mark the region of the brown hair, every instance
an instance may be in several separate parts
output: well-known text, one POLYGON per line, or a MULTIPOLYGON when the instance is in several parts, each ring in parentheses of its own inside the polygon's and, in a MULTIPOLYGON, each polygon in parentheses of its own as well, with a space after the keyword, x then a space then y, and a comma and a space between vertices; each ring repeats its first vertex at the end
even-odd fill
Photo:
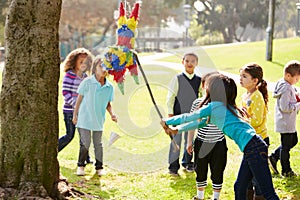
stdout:
POLYGON ((250 74, 252 78, 257 78, 258 80, 257 84, 258 88, 258 89, 261 93, 263 95, 264 101, 267 107, 268 100, 268 96, 267 83, 263 78, 263 70, 261 66, 256 63, 248 63, 239 70, 243 70, 247 73, 250 74))
POLYGON ((78 48, 74 50, 69 53, 65 60, 63 64, 64 66, 64 72, 66 72, 72 69, 75 69, 76 65, 76 62, 79 56, 82 55, 86 55, 88 57, 92 55, 89 50, 88 50, 84 48, 78 48))
POLYGON ((296 60, 292 60, 287 63, 286 64, 284 67, 284 71, 285 75, 287 73, 289 73, 292 77, 296 75, 300 75, 300 62, 296 60))

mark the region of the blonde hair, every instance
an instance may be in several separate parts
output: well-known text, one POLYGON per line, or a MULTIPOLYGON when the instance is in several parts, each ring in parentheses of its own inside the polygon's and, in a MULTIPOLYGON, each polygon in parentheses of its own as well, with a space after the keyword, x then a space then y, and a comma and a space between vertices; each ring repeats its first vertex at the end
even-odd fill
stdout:
POLYGON ((97 66, 100 64, 101 66, 102 62, 102 57, 99 55, 97 55, 94 59, 92 65, 92 67, 91 74, 95 74, 97 66))
POLYGON ((88 57, 92 57, 92 55, 90 51, 84 48, 79 48, 75 49, 69 53, 65 60, 63 64, 64 66, 64 72, 66 72, 72 69, 72 70, 76 68, 76 62, 79 56, 82 55, 86 55, 88 57))

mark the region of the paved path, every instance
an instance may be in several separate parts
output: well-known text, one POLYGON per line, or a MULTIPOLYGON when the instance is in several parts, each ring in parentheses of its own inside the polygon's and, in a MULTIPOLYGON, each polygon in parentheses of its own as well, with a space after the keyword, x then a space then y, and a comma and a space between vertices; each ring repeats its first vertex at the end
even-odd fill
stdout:
MULTIPOLYGON (((143 64, 150 65, 150 64, 164 66, 162 67, 166 67, 180 71, 183 71, 184 69, 183 65, 180 63, 173 63, 162 61, 158 61, 158 59, 161 59, 169 56, 173 56, 173 54, 169 53, 155 53, 155 54, 147 56, 141 56, 140 59, 141 64, 143 67, 143 64)), ((218 70, 217 68, 213 69, 214 68, 197 67, 195 73, 200 75, 200 76, 206 73, 213 71, 218 70)), ((218 71, 234 79, 237 85, 239 85, 240 79, 239 81, 240 77, 238 74, 234 74, 223 71, 218 71)), ((277 83, 273 82, 267 81, 268 87, 268 91, 273 92, 276 84, 277 83)))

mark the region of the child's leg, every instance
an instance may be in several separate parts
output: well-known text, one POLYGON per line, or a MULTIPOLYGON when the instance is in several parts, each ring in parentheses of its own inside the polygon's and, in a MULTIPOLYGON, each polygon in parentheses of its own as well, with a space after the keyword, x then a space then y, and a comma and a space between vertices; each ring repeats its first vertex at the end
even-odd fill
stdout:
POLYGON ((96 170, 101 169, 103 169, 103 153, 102 136, 102 131, 93 131, 93 140, 95 156, 96 162, 95 164, 96 170))
POLYGON ((66 130, 66 134, 63 136, 59 138, 58 148, 58 152, 59 152, 66 146, 71 142, 74 137, 75 132, 76 128, 72 121, 73 117, 73 113, 62 113, 64 114, 64 118, 66 130))
POLYGON ((199 156, 199 152, 202 145, 202 141, 196 139, 194 143, 194 160, 196 176, 197 195, 198 199, 204 199, 204 196, 205 188, 207 185, 207 181, 208 163, 208 156, 201 158, 199 156))
MULTIPOLYGON (((177 173, 178 169, 179 171, 180 166, 179 162, 180 150, 175 150, 174 146, 173 145, 171 141, 170 145, 169 154, 169 159, 168 157, 169 163, 169 170, 172 172, 177 173)), ((176 142, 180 149, 181 145, 182 137, 182 133, 179 133, 175 135, 174 134, 173 138, 175 142, 176 142)))
POLYGON ((87 157, 89 148, 90 147, 91 139, 91 134, 90 130, 82 129, 83 128, 78 128, 78 130, 80 137, 80 148, 78 162, 78 166, 85 166, 85 161, 87 157))
POLYGON ((280 160, 282 167, 282 174, 292 171, 291 167, 290 166, 290 149, 294 147, 297 143, 298 142, 297 133, 283 133, 282 132, 281 137, 282 148, 280 156, 280 160))
POLYGON ((213 200, 214 199, 218 200, 219 199, 221 188, 222 190, 223 176, 224 172, 227 161, 227 150, 226 141, 224 138, 223 141, 217 142, 212 151, 211 152, 210 163, 211 177, 213 185, 212 185, 214 192, 213 200))
POLYGON ((192 160, 193 156, 193 154, 191 155, 187 152, 186 147, 187 145, 188 131, 187 131, 183 133, 184 137, 184 151, 183 155, 182 162, 183 167, 193 170, 194 168, 192 160))
POLYGON ((259 136, 254 136, 247 145, 245 149, 244 150, 244 157, 249 167, 263 194, 264 198, 274 200, 280 200, 275 192, 273 185, 270 170, 268 164, 268 148, 266 145, 259 136))
POLYGON ((248 164, 245 154, 244 154, 242 162, 240 166, 240 167, 236 181, 234 185, 235 196, 235 200, 245 200, 247 196, 247 192, 248 186, 253 176, 248 164))

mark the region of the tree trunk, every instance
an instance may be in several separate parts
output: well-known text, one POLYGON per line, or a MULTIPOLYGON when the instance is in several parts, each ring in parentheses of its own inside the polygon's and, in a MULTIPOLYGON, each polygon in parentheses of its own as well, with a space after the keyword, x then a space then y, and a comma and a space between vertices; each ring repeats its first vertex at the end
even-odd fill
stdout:
POLYGON ((60 62, 59 55, 59 42, 58 30, 62 0, 11 0, 5 26, 6 56, 6 62, 3 74, 0 108, 0 120, 1 124, 0 141, 0 187, 18 191, 18 198, 26 196, 47 198, 49 196, 56 199, 59 195, 57 187, 59 176, 59 167, 57 158, 58 128, 58 110, 57 112, 59 69, 60 62))

